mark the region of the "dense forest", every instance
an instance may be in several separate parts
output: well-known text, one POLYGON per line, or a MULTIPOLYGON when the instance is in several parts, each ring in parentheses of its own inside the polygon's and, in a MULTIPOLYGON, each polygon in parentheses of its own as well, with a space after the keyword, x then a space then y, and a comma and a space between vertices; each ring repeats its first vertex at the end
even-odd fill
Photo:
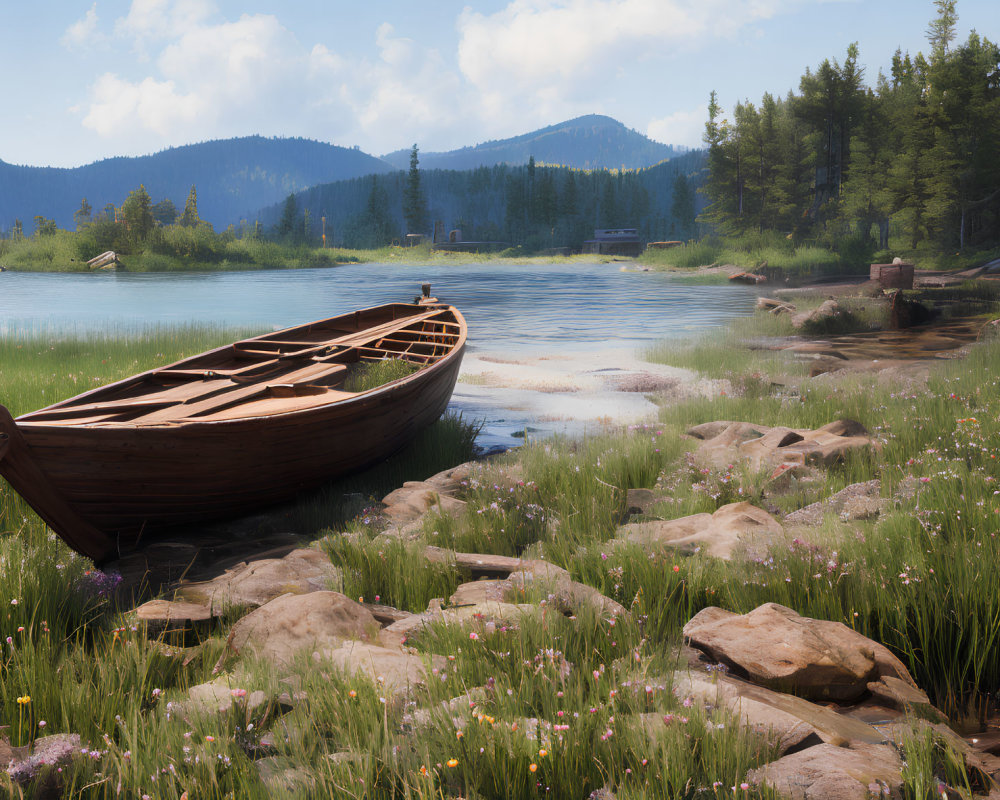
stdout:
POLYGON ((405 196, 413 174, 405 172, 348 180, 310 188, 261 213, 264 227, 286 235, 295 232, 310 239, 318 238, 325 227, 328 243, 350 247, 374 247, 401 240, 406 232, 430 234, 434 221, 442 222, 446 230, 459 229, 466 241, 504 242, 536 250, 559 247, 577 248, 599 228, 626 226, 638 228, 642 239, 686 239, 696 235, 697 191, 704 176, 704 151, 694 151, 652 167, 632 171, 580 170, 563 167, 536 166, 532 157, 526 166, 499 165, 464 171, 422 169, 418 172, 424 212, 411 218, 425 220, 425 226, 415 231, 405 223, 405 196))
MULTIPOLYGON (((420 159, 424 169, 465 170, 501 164, 526 164, 531 156, 540 164, 557 165, 587 169, 641 169, 674 157, 682 152, 671 146, 657 142, 609 117, 595 114, 580 117, 512 138, 488 142, 447 152, 423 152, 420 159)), ((383 160, 400 169, 406 169, 409 163, 409 151, 401 150, 382 156, 383 160)))
POLYGON ((991 248, 1000 243, 1000 47, 973 32, 964 43, 956 44, 956 0, 935 0, 937 15, 928 26, 929 55, 895 52, 890 75, 878 74, 872 87, 866 84, 856 44, 849 47, 843 62, 826 60, 802 76, 798 92, 781 99, 765 94, 758 106, 751 102, 737 103, 732 118, 725 118, 716 95, 712 93, 705 139, 708 149, 709 176, 704 190, 710 202, 702 217, 722 233, 736 237, 775 231, 799 242, 819 243, 839 250, 869 251, 895 249, 948 251, 991 248))

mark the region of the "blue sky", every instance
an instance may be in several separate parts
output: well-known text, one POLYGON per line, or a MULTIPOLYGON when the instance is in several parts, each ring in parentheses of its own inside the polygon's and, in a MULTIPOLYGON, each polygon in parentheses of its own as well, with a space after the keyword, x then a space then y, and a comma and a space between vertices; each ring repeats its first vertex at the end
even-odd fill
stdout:
MULTIPOLYGON (((895 50, 926 51, 925 29, 935 10, 931 0, 515 0, 413 2, 409 0, 285 0, 52 0, 36 3, 0 0, 0 65, 6 107, 0 133, 0 159, 17 164, 73 166, 116 155, 137 155, 194 142, 240 135, 303 136, 380 154, 418 143, 422 151, 443 150, 514 135, 587 113, 605 113, 661 142, 698 146, 709 92, 714 89, 727 110, 742 98, 757 101, 765 91, 782 95, 795 88, 804 69, 828 58, 842 59, 848 44, 856 40, 871 83, 895 50)), ((1000 37, 997 0, 958 0, 960 39, 972 29, 995 41, 1000 37)))

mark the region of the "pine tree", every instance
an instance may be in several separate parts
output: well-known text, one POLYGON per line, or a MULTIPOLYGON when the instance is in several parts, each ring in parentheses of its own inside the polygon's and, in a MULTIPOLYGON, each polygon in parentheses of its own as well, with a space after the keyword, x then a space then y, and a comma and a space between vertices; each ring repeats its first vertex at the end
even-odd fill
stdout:
POLYGON ((92 221, 92 208, 86 198, 87 197, 82 198, 80 208, 74 212, 74 220, 77 230, 84 226, 92 221))
POLYGON ((296 230, 298 214, 297 205, 294 193, 290 193, 287 197, 284 204, 282 215, 277 228, 277 233, 282 236, 290 236, 296 230))
POLYGON ((152 201, 143 184, 128 195, 122 206, 122 216, 130 246, 136 249, 140 248, 145 243, 155 226, 155 220, 152 213, 152 201))
POLYGON ((196 227, 200 221, 197 205, 197 195, 194 183, 189 192, 179 224, 184 227, 196 227))
POLYGON ((410 166, 403 197, 403 216, 409 233, 421 233, 425 231, 427 226, 427 215, 426 200, 422 192, 419 167, 418 148, 414 143, 410 156, 410 166))

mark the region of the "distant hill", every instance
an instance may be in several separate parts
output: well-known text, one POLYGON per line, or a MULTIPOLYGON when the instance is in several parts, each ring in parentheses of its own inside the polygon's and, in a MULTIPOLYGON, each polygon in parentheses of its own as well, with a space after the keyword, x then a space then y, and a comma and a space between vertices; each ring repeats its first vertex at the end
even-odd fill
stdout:
MULTIPOLYGON (((419 157, 421 169, 467 170, 483 166, 526 164, 532 155, 537 163, 572 167, 580 169, 637 169, 651 166, 680 154, 674 147, 656 142, 609 117, 600 115, 587 115, 509 139, 493 141, 448 152, 420 152, 419 157)), ((382 160, 399 169, 408 169, 410 150, 401 150, 382 156, 382 160)))
POLYGON ((181 211, 192 184, 196 185, 200 217, 219 228, 252 216, 259 208, 279 202, 289 194, 316 184, 385 172, 392 169, 388 164, 359 150, 298 138, 270 138, 251 136, 172 148, 149 156, 114 158, 75 168, 49 168, 17 166, 0 161, 0 231, 9 230, 15 218, 21 219, 27 232, 32 229, 32 218, 38 214, 55 220, 60 227, 73 229, 73 214, 85 196, 96 213, 108 203, 120 204, 131 191, 143 183, 155 203, 168 197, 181 211))

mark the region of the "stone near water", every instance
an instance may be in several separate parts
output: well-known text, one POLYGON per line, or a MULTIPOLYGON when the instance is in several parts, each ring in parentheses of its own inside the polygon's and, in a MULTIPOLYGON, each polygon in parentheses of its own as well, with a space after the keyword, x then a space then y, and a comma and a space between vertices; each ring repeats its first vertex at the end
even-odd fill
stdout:
POLYGON ((340 579, 340 571, 320 549, 311 547, 295 549, 281 558, 267 558, 244 563, 211 580, 181 584, 176 593, 179 598, 211 608, 217 615, 226 606, 244 606, 259 607, 284 594, 301 594, 330 589, 340 579))

